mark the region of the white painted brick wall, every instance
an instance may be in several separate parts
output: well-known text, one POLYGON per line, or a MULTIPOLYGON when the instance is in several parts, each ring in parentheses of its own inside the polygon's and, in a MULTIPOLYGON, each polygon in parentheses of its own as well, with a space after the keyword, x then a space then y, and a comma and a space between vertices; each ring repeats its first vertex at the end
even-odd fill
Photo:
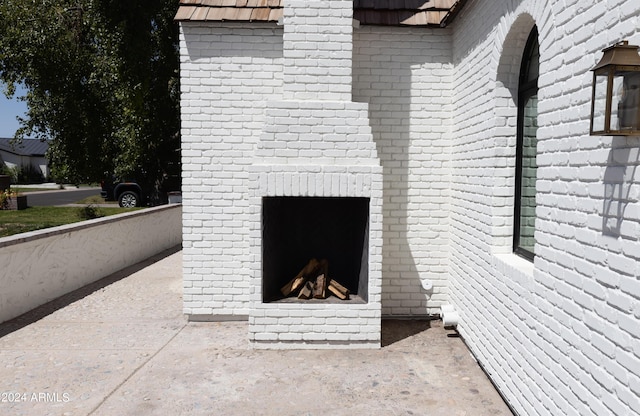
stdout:
POLYGON ((375 141, 384 171, 383 238, 383 315, 411 315, 418 316, 437 313, 439 306, 447 300, 446 290, 448 277, 449 229, 450 134, 452 109, 452 77, 451 34, 450 30, 368 27, 364 26, 354 31, 354 100, 369 103, 369 113, 375 141), (423 289, 422 281, 432 281, 434 288, 430 293, 423 289))
MULTIPOLYGON (((182 59, 183 87, 183 129, 185 265, 185 312, 192 315, 248 315, 248 265, 247 190, 250 185, 243 165, 250 163, 251 151, 261 137, 266 117, 285 118, 292 115, 283 102, 265 112, 267 102, 282 97, 282 31, 271 27, 247 29, 236 25, 211 26, 183 24, 182 59), (240 103, 233 95, 237 85, 244 87, 240 103), (232 283, 238 294, 230 295, 224 289, 232 283), (230 188, 238 197, 222 198, 230 188), (262 48, 261 36, 268 47, 262 48), (211 261, 227 258, 231 261, 211 261)), ((448 144, 446 137, 451 125, 447 118, 451 113, 451 90, 448 86, 452 72, 450 52, 451 33, 446 30, 362 28, 355 32, 354 75, 354 94, 358 101, 369 102, 369 115, 375 141, 384 169, 383 313, 388 316, 434 314, 446 299, 448 240, 448 144), (421 288, 423 280, 433 281, 435 290, 427 292, 421 288), (422 215, 411 214, 411 209, 418 210, 422 215)), ((327 119, 326 104, 340 113, 353 111, 349 127, 353 142, 364 131, 372 130, 359 114, 362 107, 354 102, 347 109, 344 103, 320 104, 306 101, 310 117, 323 117, 296 130, 306 140, 289 142, 286 149, 271 147, 263 141, 257 154, 266 161, 271 150, 275 163, 282 163, 276 157, 291 157, 290 163, 303 163, 305 158, 317 158, 324 145, 313 137, 334 133, 323 128, 327 119)), ((357 164, 376 153, 365 140, 361 147, 328 150, 332 164, 344 157, 357 164)))
MULTIPOLYGON (((450 278, 450 298, 461 314, 460 332, 514 409, 522 415, 637 414, 640 407, 640 330, 640 262, 638 138, 614 139, 588 136, 590 68, 598 61, 601 49, 625 38, 640 44, 640 5, 630 0, 584 4, 575 1, 537 0, 471 0, 449 30, 363 28, 355 32, 353 73, 355 101, 369 102, 369 116, 384 174, 382 302, 384 314, 421 314, 446 300, 445 279, 450 278), (541 47, 539 121, 537 257, 534 265, 511 254, 515 136, 515 87, 524 43, 533 22, 539 24, 541 47), (421 293, 418 284, 423 277, 435 280, 434 295, 421 293)), ((182 52, 185 267, 185 312, 194 314, 249 315, 249 278, 248 174, 243 171, 264 123, 264 102, 282 98, 282 31, 258 25, 248 29, 230 25, 216 28, 183 24, 182 52), (236 199, 222 200, 220 191, 230 188, 238 194, 236 199), (223 295, 222 286, 230 286, 235 295, 223 295)), ((285 310, 272 333, 283 334, 281 325, 317 325, 285 310)), ((306 174, 309 193, 324 185, 324 179, 311 182, 306 174)), ((313 317, 327 319, 326 311, 314 310, 313 317)))
POLYGON ((353 0, 333 0, 329 1, 315 0, 286 0, 283 14, 284 32, 284 99, 347 101, 351 100, 352 32, 353 0))
POLYGON ((640 219, 638 207, 640 169, 639 138, 617 139, 589 136, 591 69, 599 59, 603 48, 623 39, 640 44, 640 3, 631 0, 612 2, 478 0, 468 2, 453 26, 455 74, 451 202, 451 299, 462 316, 459 331, 518 415, 627 415, 640 413, 640 313, 640 219), (534 22, 538 25, 541 47, 539 106, 536 260, 534 264, 510 254, 512 230, 516 97, 517 76, 526 38, 534 22))
POLYGON ((279 165, 283 164, 346 165, 366 165, 377 159, 376 146, 372 139, 366 103, 323 101, 272 101, 265 112, 265 127, 256 148, 256 162, 265 165, 274 164, 279 165))
POLYGON ((253 149, 259 138, 264 122, 264 108, 267 101, 282 94, 282 29, 272 25, 255 24, 248 28, 230 24, 209 25, 181 23, 181 48, 182 102, 183 212, 184 312, 192 316, 247 317, 249 313, 249 235, 248 168, 253 158, 253 149))

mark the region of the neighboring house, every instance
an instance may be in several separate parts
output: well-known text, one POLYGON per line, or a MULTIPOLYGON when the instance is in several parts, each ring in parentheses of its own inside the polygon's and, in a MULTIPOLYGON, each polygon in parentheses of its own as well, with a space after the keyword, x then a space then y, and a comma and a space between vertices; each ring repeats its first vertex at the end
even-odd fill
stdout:
POLYGON ((49 145, 47 142, 31 139, 25 139, 20 143, 12 143, 12 139, 6 138, 0 138, 0 163, 11 169, 16 168, 29 169, 39 175, 42 175, 42 179, 48 178, 50 174, 49 165, 46 155, 49 145))
POLYGON ((380 346, 380 318, 385 317, 412 318, 438 314, 442 305, 451 304, 459 316, 457 330, 510 405, 520 415, 637 415, 640 397, 640 137, 590 136, 592 71, 605 48, 623 40, 640 45, 640 1, 586 2, 555 0, 384 1, 380 0, 280 1, 182 0, 176 19, 180 22, 182 110, 184 311, 194 320, 248 319, 250 344, 257 348, 359 348, 380 346), (329 258, 329 276, 341 280, 357 296, 350 302, 280 300, 277 293, 312 257, 329 258))

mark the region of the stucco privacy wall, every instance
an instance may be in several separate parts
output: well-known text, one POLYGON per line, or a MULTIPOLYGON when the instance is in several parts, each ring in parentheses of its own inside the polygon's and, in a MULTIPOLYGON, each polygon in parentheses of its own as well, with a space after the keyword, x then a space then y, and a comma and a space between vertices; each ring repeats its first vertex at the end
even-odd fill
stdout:
POLYGON ((354 31, 353 100, 369 103, 370 121, 383 168, 383 271, 382 306, 384 315, 416 315, 435 314, 446 299, 449 243, 448 238, 449 186, 449 136, 451 127, 452 93, 451 33, 449 29, 397 28, 363 26, 354 31), (424 290, 423 283, 433 283, 433 290, 424 290))
POLYGON ((208 24, 182 23, 180 38, 181 66, 182 162, 184 298, 184 311, 194 319, 203 314, 210 320, 213 314, 219 318, 247 319, 249 314, 250 296, 249 206, 249 167, 252 163, 253 151, 263 128, 266 103, 282 95, 282 29, 272 24, 251 24, 248 28, 238 24, 208 24))
MULTIPOLYGON (((228 318, 245 320, 249 312, 249 182, 247 169, 265 122, 264 114, 267 104, 282 95, 282 29, 269 24, 199 24, 182 22, 181 27, 182 120, 183 155, 184 309, 194 319, 228 318)), ((451 100, 450 30, 438 30, 362 27, 354 30, 353 101, 368 102, 371 128, 384 171, 383 212, 384 227, 382 308, 385 315, 422 315, 435 312, 445 298, 448 248, 447 235, 448 143, 444 139, 450 128, 451 100), (428 292, 421 287, 424 280, 433 282, 435 288, 428 292)))
POLYGON ((2 269, 0 276, 0 322, 6 321, 79 288, 148 258, 170 248, 181 245, 181 205, 169 205, 51 228, 8 237, 0 238, 0 262, 2 269))
POLYGON ((521 415, 637 414, 640 407, 640 232, 639 138, 589 137, 591 69, 601 56, 601 49, 623 39, 640 44, 640 3, 633 1, 610 2, 485 0, 468 2, 454 24, 455 105, 452 140, 451 299, 462 316, 459 331, 513 408, 521 415), (540 34, 540 53, 536 257, 533 265, 511 254, 517 77, 526 39, 535 22, 540 34))

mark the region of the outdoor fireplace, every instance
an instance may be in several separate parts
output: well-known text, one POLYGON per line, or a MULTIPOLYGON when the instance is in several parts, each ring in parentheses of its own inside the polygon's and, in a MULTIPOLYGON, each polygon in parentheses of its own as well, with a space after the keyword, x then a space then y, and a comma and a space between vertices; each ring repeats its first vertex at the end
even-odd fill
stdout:
POLYGON ((352 102, 352 1, 342 0, 320 3, 313 15, 309 15, 307 1, 291 0, 285 5, 283 20, 283 95, 266 104, 264 123, 249 171, 249 219, 251 262, 249 337, 253 346, 259 348, 378 348, 380 344, 382 246, 382 171, 371 129, 367 103, 352 102), (307 283, 316 288, 321 275, 344 287, 350 294, 349 301, 304 295, 305 301, 285 296, 281 290, 313 259, 325 263, 319 275, 307 276, 307 283))
MULTIPOLYGON (((249 340, 255 348, 380 348, 382 259, 382 170, 375 157, 350 160, 351 164, 345 164, 347 158, 324 165, 310 163, 288 164, 283 159, 277 163, 256 157, 250 176, 250 217, 248 222, 250 230, 251 270, 251 307, 249 317, 249 340), (319 300, 301 301, 297 299, 284 299, 279 290, 300 271, 311 258, 328 260, 329 277, 334 277, 354 294, 348 302, 332 298, 319 300)), ((257 146, 256 156, 260 155, 262 146, 257 146)), ((357 122, 368 122, 365 116, 357 122)))

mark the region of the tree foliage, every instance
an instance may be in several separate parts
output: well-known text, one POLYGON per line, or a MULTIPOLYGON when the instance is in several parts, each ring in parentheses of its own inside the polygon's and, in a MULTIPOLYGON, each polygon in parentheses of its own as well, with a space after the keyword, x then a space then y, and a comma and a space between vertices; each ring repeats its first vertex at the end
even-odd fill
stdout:
POLYGON ((12 96, 14 84, 23 83, 28 91, 25 98, 29 110, 16 135, 17 140, 27 136, 51 140, 49 157, 55 177, 75 182, 99 181, 107 171, 122 177, 130 176, 145 177, 154 184, 166 174, 179 170, 179 103, 177 26, 173 21, 177 8, 176 0, 3 0, 0 4, 0 79, 8 85, 7 95, 12 96))

